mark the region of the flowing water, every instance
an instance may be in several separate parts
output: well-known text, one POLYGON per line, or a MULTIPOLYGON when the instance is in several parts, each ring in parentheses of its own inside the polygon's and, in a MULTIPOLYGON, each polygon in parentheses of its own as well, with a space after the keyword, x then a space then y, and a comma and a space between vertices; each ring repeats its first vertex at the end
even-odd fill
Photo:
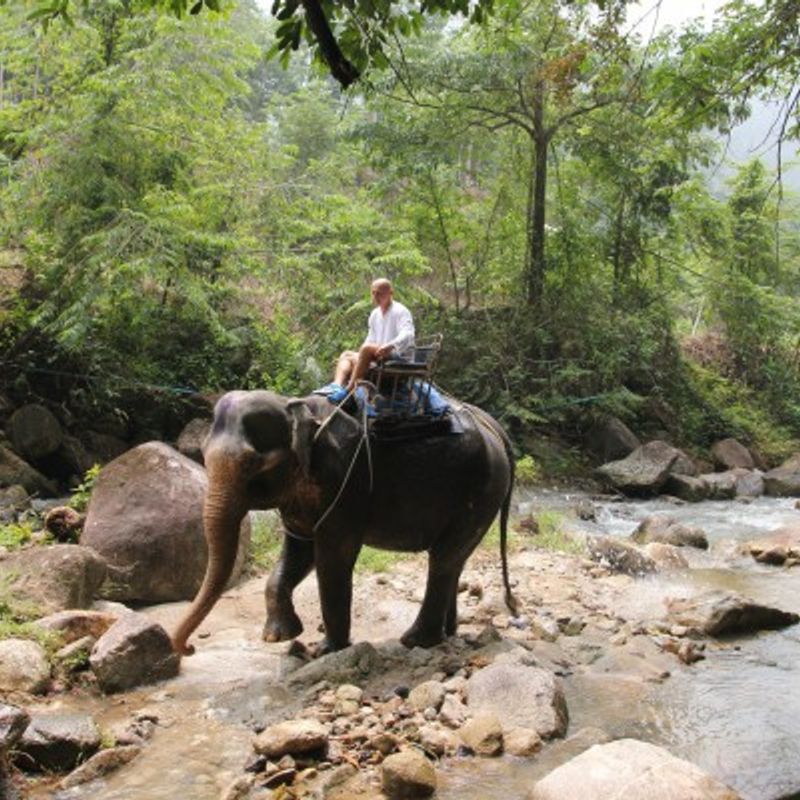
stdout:
MULTIPOLYGON (((800 624, 788 629, 727 641, 707 649, 707 659, 676 671, 664 683, 623 685, 594 676, 576 674, 563 681, 570 714, 569 735, 586 726, 600 727, 614 738, 629 736, 653 742, 694 763, 737 790, 745 800, 771 800, 800 796, 800 624)), ((663 500, 597 504, 596 522, 575 522, 575 526, 587 532, 626 536, 649 514, 667 514, 684 523, 700 527, 707 533, 710 545, 708 552, 692 551, 689 569, 636 581, 622 601, 646 615, 647 608, 663 608, 663 598, 695 594, 707 589, 727 589, 785 610, 800 612, 800 567, 785 569, 758 565, 749 557, 739 556, 737 545, 799 518, 793 500, 761 498, 749 503, 720 501, 678 506, 663 500)), ((445 770, 445 787, 440 796, 449 800, 476 800, 490 797, 525 798, 530 785, 552 767, 546 757, 527 761, 509 759, 454 763, 445 770)), ((581 496, 539 495, 527 499, 537 508, 571 508, 581 496)))

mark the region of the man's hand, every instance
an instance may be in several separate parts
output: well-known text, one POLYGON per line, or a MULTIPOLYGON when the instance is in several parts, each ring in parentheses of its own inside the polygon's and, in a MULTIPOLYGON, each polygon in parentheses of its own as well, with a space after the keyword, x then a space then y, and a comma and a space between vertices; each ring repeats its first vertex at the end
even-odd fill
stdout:
POLYGON ((394 349, 394 346, 390 344, 384 344, 377 348, 375 355, 376 359, 380 360, 384 360, 390 356, 394 349))

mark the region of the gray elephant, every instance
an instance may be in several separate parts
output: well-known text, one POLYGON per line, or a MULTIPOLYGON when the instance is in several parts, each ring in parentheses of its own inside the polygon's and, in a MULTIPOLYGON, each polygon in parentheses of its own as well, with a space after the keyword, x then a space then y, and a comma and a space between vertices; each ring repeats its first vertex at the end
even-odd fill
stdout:
POLYGON ((427 587, 419 614, 401 641, 407 646, 433 646, 456 632, 458 581, 465 563, 500 511, 502 571, 508 607, 514 611, 507 570, 506 531, 513 481, 514 463, 508 438, 498 423, 482 410, 450 400, 462 432, 398 442, 366 438, 362 421, 340 411, 322 397, 288 398, 266 391, 232 391, 221 398, 215 409, 214 422, 203 449, 209 480, 203 513, 209 557, 203 585, 171 639, 179 655, 194 652, 186 641, 214 606, 228 581, 237 552, 239 524, 248 510, 277 508, 286 530, 281 556, 267 583, 265 641, 293 639, 303 630, 292 601, 293 590, 312 569, 316 568, 325 634, 320 653, 349 646, 353 569, 362 544, 406 552, 429 552, 427 587))

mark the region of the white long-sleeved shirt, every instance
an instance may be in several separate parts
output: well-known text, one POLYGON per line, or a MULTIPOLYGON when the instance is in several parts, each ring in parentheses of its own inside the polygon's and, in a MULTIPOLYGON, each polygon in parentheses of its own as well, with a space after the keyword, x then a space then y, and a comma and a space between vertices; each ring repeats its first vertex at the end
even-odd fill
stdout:
POLYGON ((390 343, 394 348, 393 357, 406 359, 412 357, 415 341, 415 332, 412 316, 407 307, 397 301, 393 300, 384 315, 380 307, 374 308, 369 316, 368 333, 364 343, 369 343, 381 345, 390 343))

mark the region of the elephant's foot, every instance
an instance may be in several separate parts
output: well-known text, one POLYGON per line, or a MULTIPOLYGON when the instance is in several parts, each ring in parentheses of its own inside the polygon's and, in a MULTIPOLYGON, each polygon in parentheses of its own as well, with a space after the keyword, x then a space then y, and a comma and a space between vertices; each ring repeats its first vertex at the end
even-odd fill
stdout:
POLYGON ((267 642, 276 642, 289 640, 295 638, 301 634, 303 630, 303 625, 296 613, 291 612, 277 619, 268 619, 263 628, 262 639, 267 642))
POLYGON ((444 642, 444 636, 440 628, 438 631, 421 629, 414 625, 401 637, 401 643, 408 648, 418 647, 429 648, 444 642))
POLYGON ((350 641, 339 644, 332 643, 327 637, 310 647, 311 654, 315 658, 350 647, 350 641))

